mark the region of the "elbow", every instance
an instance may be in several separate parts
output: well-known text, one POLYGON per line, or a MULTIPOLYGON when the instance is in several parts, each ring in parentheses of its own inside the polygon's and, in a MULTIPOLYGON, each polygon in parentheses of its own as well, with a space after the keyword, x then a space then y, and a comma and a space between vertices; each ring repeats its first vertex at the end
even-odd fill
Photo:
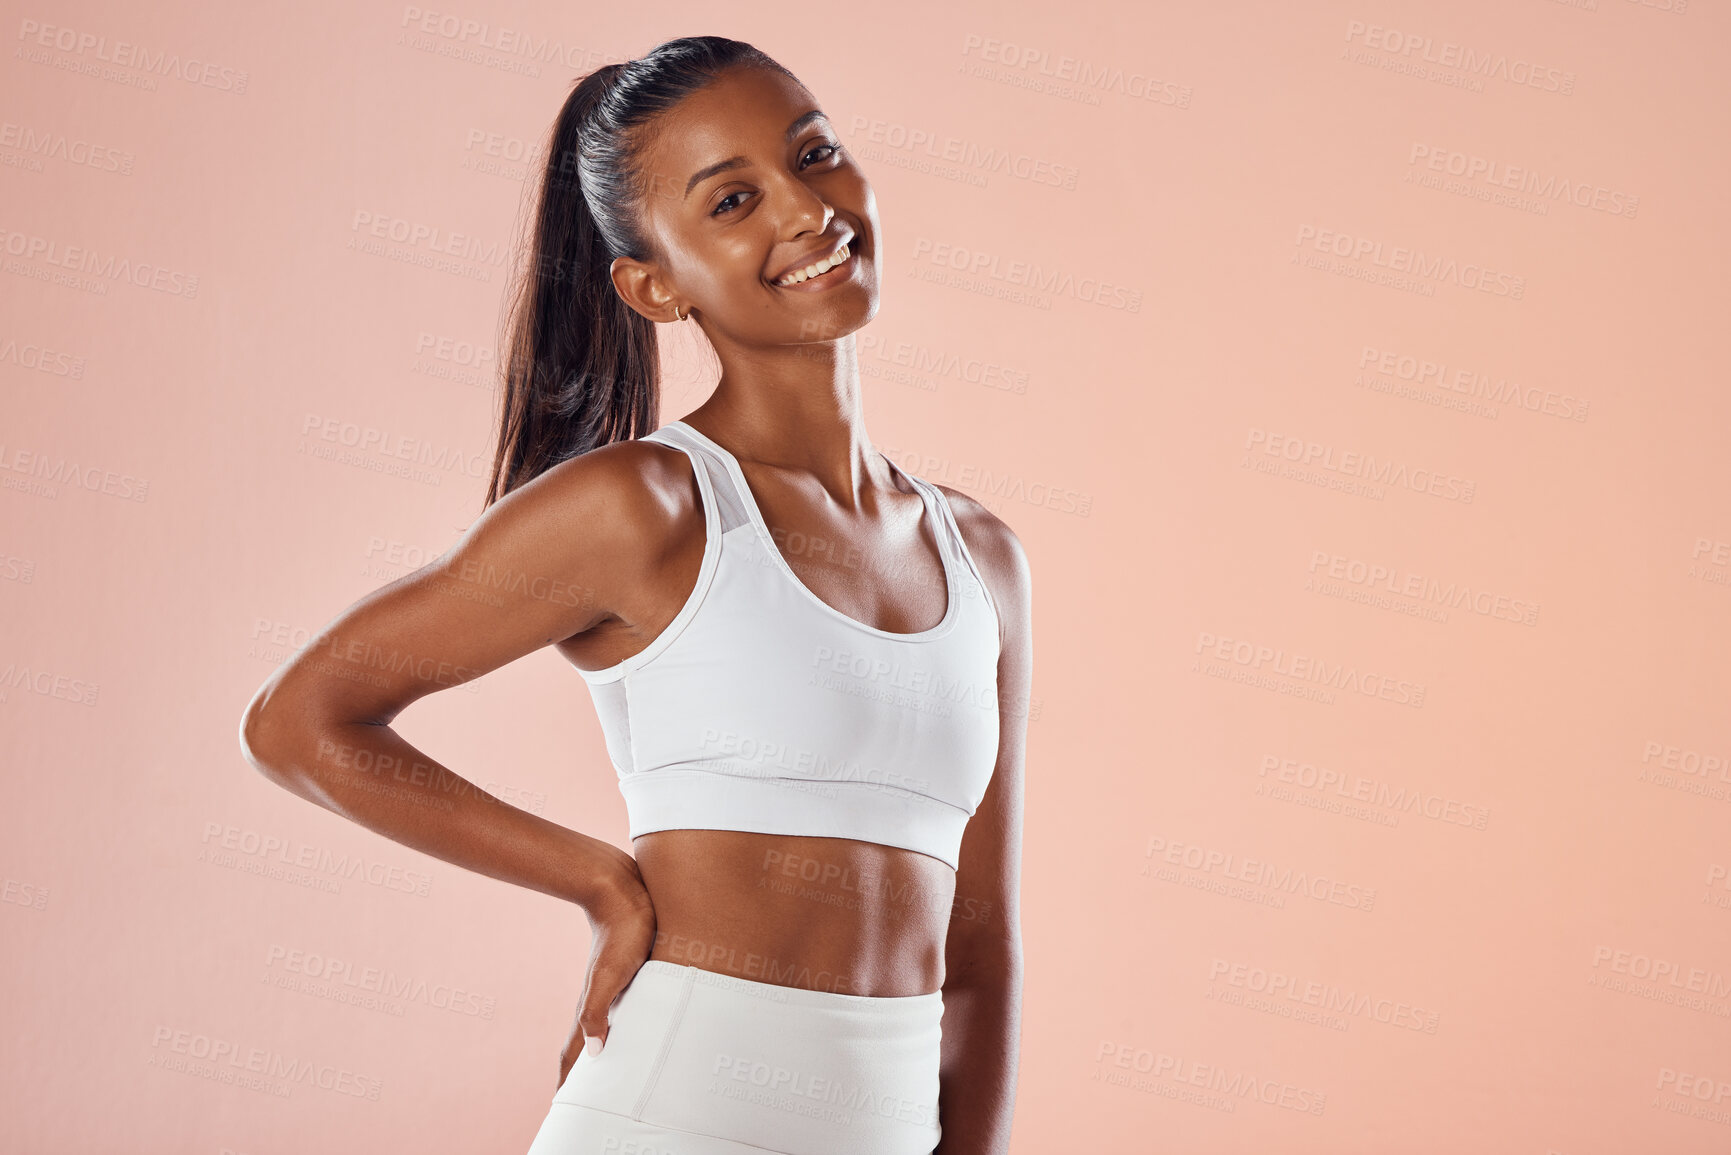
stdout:
POLYGON ((286 756, 285 730, 280 716, 282 703, 269 707, 270 694, 268 685, 256 694, 241 717, 238 736, 242 754, 252 769, 278 785, 290 788, 295 778, 295 760, 286 756))
POLYGON ((269 777, 273 761, 270 753, 269 736, 264 719, 263 699, 265 694, 261 690, 249 704, 240 719, 238 737, 242 754, 248 764, 256 771, 269 777))

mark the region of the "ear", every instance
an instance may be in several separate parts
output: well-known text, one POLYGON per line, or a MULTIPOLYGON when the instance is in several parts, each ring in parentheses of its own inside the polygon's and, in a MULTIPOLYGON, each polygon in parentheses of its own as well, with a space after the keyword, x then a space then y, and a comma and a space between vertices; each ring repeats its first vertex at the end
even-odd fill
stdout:
POLYGON ((616 257, 610 264, 610 277, 617 293, 628 306, 649 320, 658 323, 675 322, 674 309, 678 302, 663 284, 662 276, 656 266, 630 257, 616 257))

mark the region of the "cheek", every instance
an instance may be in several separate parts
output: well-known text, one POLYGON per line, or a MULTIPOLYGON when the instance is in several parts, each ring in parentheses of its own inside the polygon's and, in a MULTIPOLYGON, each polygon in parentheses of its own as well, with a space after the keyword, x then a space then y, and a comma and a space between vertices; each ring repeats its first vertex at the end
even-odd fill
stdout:
POLYGON ((875 194, 872 186, 863 172, 856 168, 850 170, 851 179, 847 183, 847 203, 853 206, 864 215, 875 216, 876 209, 875 194))
POLYGON ((696 254, 687 276, 693 277, 706 295, 714 295, 718 301, 724 300, 725 294, 738 291, 742 285, 761 283, 768 247, 751 237, 736 234, 714 244, 704 253, 696 254))

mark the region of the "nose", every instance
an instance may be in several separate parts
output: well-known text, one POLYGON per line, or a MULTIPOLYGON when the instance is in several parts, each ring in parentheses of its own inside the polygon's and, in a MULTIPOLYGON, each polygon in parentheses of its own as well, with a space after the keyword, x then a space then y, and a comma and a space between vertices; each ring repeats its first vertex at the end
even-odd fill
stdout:
POLYGON ((776 199, 782 204, 785 223, 783 235, 798 236, 809 232, 824 233, 835 215, 835 209, 825 201, 812 186, 795 174, 783 174, 776 199))

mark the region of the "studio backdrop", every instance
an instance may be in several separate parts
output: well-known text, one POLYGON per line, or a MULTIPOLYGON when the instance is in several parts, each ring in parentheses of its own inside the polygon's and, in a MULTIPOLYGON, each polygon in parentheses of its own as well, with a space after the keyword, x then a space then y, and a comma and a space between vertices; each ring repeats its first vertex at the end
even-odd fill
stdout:
MULTIPOLYGON (((503 315, 546 129, 576 77, 677 36, 718 33, 757 44, 810 86, 873 183, 883 224, 883 310, 857 337, 870 436, 898 466, 979 500, 1020 536, 1033 569, 1034 681, 1028 713, 1022 919, 1026 964, 1014 1152, 1700 1153, 1731 1150, 1731 402, 1725 389, 1731 14, 1695 0, 1147 4, 567 5, 8 4, 0 95, 0 748, 8 800, 0 810, 0 1148, 47 1154, 524 1151, 554 1089, 591 942, 579 908, 448 865, 307 804, 252 769, 236 734, 255 689, 351 602, 439 557, 481 513, 496 434, 503 315)), ((411 706, 394 725, 414 745, 512 805, 629 849, 624 809, 589 695, 572 666, 549 648, 411 706)), ((695 326, 662 326, 665 423, 708 396, 717 362, 695 326)))

